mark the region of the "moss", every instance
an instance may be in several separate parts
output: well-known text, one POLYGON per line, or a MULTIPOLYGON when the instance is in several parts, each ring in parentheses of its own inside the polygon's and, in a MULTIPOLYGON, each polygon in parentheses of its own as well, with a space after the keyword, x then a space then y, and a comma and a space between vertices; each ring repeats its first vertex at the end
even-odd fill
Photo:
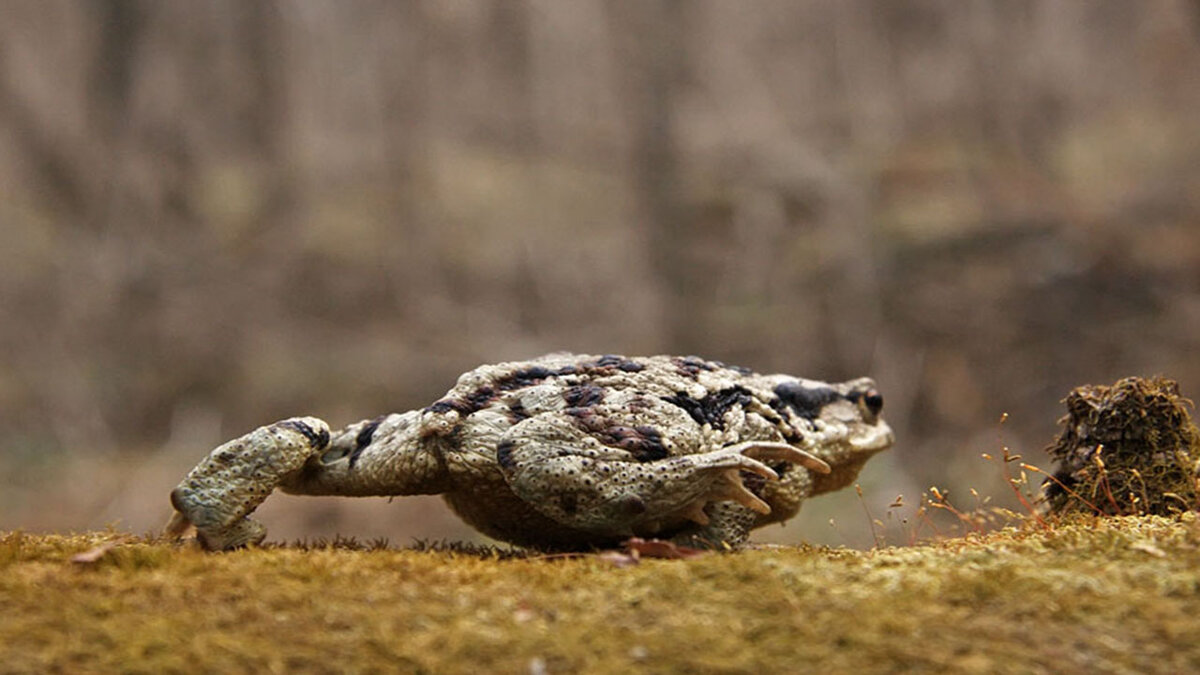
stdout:
POLYGON ((1082 386, 1072 391, 1065 400, 1069 414, 1059 421, 1064 430, 1046 450, 1057 463, 1054 475, 1045 481, 1043 488, 1045 510, 1052 513, 1169 514, 1200 507, 1197 491, 1198 463, 1200 459, 1200 436, 1188 413, 1192 403, 1180 395, 1177 383, 1169 379, 1128 377, 1110 386, 1082 386))
POLYGON ((327 671, 523 672, 543 665, 548 672, 644 670, 695 672, 918 669, 934 671, 1025 672, 1044 670, 1182 671, 1200 665, 1200 555, 1200 524, 1188 513, 1178 517, 1073 518, 1046 530, 1020 527, 927 545, 863 552, 809 547, 756 550, 618 567, 604 556, 506 557, 485 550, 403 550, 348 545, 259 548, 218 555, 113 533, 61 536, 5 535, 0 541, 4 575, 0 575, 0 662, 13 671, 184 671, 188 670, 327 671), (92 563, 72 563, 71 558, 89 550, 104 550, 92 563))

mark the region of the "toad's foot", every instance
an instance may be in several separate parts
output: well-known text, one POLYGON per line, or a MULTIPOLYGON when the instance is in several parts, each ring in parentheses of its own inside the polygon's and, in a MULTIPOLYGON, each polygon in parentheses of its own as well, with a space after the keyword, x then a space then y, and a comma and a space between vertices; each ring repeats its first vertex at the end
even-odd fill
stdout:
POLYGON ((267 533, 265 527, 247 517, 282 483, 295 476, 312 456, 320 452, 329 444, 330 432, 325 422, 316 418, 304 417, 285 420, 256 430, 219 447, 197 465, 171 493, 171 501, 176 511, 163 534, 177 538, 191 525, 195 525, 198 540, 207 550, 225 550, 261 542, 267 533))
MULTIPOLYGON (((718 499, 702 498, 691 504, 686 514, 696 525, 686 529, 671 538, 672 543, 689 547, 728 550, 740 548, 748 540, 750 532, 760 516, 771 512, 761 500, 752 501, 735 497, 730 500, 722 501, 718 499)), ((752 441, 726 447, 722 452, 740 452, 752 457, 777 464, 782 461, 798 464, 816 473, 827 474, 831 472, 829 465, 822 460, 808 453, 782 443, 752 441)), ((725 489, 754 494, 745 488, 740 472, 726 472, 725 479, 731 485, 725 489)))
POLYGON ((779 475, 762 462, 788 462, 798 464, 820 473, 830 473, 830 466, 814 455, 784 443, 751 441, 728 446, 720 450, 700 455, 690 455, 678 458, 691 460, 697 469, 720 470, 715 475, 718 479, 709 492, 702 494, 688 505, 684 512, 688 518, 701 525, 710 524, 704 507, 711 502, 732 501, 763 515, 771 513, 770 506, 744 486, 741 471, 747 471, 764 476, 770 480, 777 480, 779 475))

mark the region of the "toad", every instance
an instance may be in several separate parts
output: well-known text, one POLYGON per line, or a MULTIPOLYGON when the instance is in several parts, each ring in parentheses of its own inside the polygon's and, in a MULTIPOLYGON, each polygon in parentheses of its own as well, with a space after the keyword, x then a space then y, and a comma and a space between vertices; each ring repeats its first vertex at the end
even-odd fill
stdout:
POLYGON ((194 525, 200 545, 210 550, 224 550, 261 542, 267 529, 247 516, 276 489, 299 495, 388 496, 440 493, 458 515, 485 535, 518 545, 546 550, 575 550, 611 546, 631 537, 659 538, 690 546, 733 549, 744 545, 752 529, 792 518, 805 499, 850 485, 870 456, 893 445, 893 432, 880 416, 883 399, 868 377, 832 384, 780 374, 766 375, 696 357, 661 356, 637 357, 557 354, 531 360, 482 366, 463 375, 446 395, 424 408, 360 421, 335 432, 321 419, 300 416, 263 427, 214 449, 169 495, 175 510, 166 533, 177 537, 194 525))

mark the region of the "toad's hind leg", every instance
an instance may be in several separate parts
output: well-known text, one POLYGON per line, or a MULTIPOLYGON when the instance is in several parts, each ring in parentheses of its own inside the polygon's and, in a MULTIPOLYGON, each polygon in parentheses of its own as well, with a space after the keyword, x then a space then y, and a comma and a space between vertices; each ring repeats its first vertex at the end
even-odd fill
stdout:
POLYGON ((266 532, 262 526, 246 517, 276 489, 299 495, 382 496, 441 493, 446 490, 450 482, 441 456, 439 434, 446 426, 439 414, 411 411, 358 422, 332 434, 325 422, 312 417, 294 418, 263 427, 219 447, 198 464, 170 495, 176 511, 166 529, 167 536, 177 536, 194 524, 201 544, 210 550, 224 550, 262 541, 266 532))
POLYGON ((209 550, 223 550, 260 542, 266 535, 265 527, 246 517, 267 498, 273 490, 299 473, 309 459, 329 446, 330 432, 326 423, 316 418, 305 417, 285 420, 259 429, 218 447, 196 466, 171 493, 171 502, 176 510, 164 532, 169 536, 180 536, 190 524, 195 526, 200 543, 209 550))
POLYGON ((714 533, 706 539, 711 547, 727 539, 744 540, 751 518, 740 533, 738 523, 711 523, 705 507, 715 502, 741 506, 736 513, 769 514, 770 507, 742 483, 742 472, 754 473, 773 481, 779 476, 762 461, 787 461, 826 471, 828 467, 811 455, 786 444, 749 442, 697 453, 647 458, 622 448, 607 446, 560 417, 540 414, 511 428, 497 448, 497 461, 511 489, 536 510, 565 525, 606 537, 655 535, 666 528, 675 529, 691 521, 702 529, 688 528, 688 532, 714 533))

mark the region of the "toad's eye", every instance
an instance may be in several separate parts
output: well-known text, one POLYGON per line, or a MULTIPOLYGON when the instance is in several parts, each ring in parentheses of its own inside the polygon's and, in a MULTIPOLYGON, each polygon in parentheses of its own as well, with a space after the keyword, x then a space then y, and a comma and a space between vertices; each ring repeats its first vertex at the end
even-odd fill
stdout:
POLYGON ((869 389, 863 396, 862 401, 872 415, 877 415, 881 412, 883 405, 883 397, 876 389, 869 389))

